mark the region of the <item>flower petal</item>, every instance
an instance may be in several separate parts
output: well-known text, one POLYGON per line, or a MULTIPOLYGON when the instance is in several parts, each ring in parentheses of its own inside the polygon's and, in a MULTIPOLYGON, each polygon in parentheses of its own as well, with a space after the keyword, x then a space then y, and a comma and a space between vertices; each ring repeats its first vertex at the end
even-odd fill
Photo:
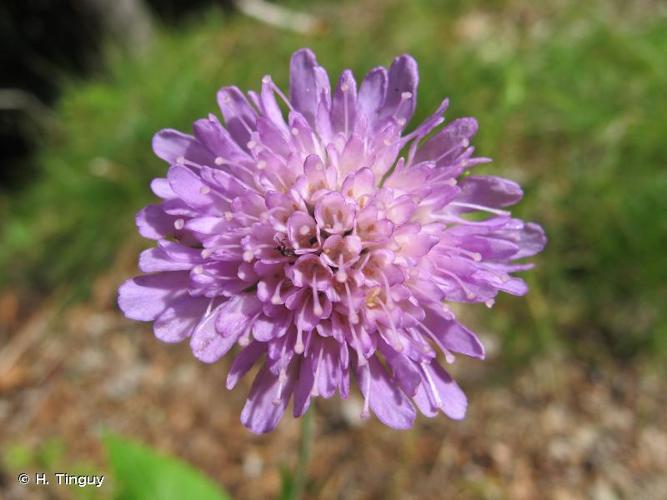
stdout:
POLYGON ((302 114, 313 127, 315 124, 315 118, 318 110, 318 106, 323 94, 330 95, 330 88, 327 74, 322 67, 318 65, 315 55, 310 49, 301 49, 294 53, 291 59, 290 66, 290 101, 294 108, 302 114))
POLYGON ((433 361, 430 365, 424 365, 425 372, 428 372, 430 379, 433 383, 431 396, 433 397, 433 404, 444 412, 449 417, 456 420, 464 419, 467 408, 467 399, 465 395, 458 385, 444 369, 439 365, 437 361, 433 361))
POLYGON ((283 415, 293 391, 296 378, 293 369, 287 372, 286 379, 281 381, 279 376, 274 375, 265 363, 254 380, 248 399, 241 413, 241 423, 252 431, 259 434, 269 432, 274 429, 283 415))
POLYGON ((170 302, 168 307, 156 318, 153 326, 154 332, 156 337, 164 342, 173 343, 179 342, 189 337, 192 333, 194 329, 200 322, 209 301, 204 298, 200 298, 192 297, 188 294, 184 294, 170 302))
POLYGON ((334 132, 341 132, 347 135, 354 129, 357 102, 357 95, 356 82, 350 70, 345 70, 341 75, 337 86, 334 93, 331 110, 331 124, 334 132))
POLYGON ((261 310, 261 304, 257 299, 256 295, 251 293, 246 293, 233 296, 221 305, 216 324, 216 330, 223 336, 237 338, 243 334, 252 326, 252 322, 261 310))
POLYGON ((179 198, 189 206, 195 209, 200 209, 208 207, 214 204, 214 198, 210 195, 211 188, 202 181, 201 177, 188 168, 177 165, 171 167, 168 172, 168 178, 170 185, 179 198))
POLYGON ((174 215, 168 214, 164 211, 161 205, 148 205, 137 213, 136 218, 136 225, 139 232, 145 238, 158 240, 176 232, 174 224, 179 217, 174 215))
POLYGON ((357 367, 356 373, 360 389, 364 397, 369 399, 370 408, 380 421, 393 428, 400 429, 407 429, 412 427, 416 414, 415 410, 409 399, 398 386, 395 381, 390 378, 384 368, 375 357, 370 357, 367 366, 357 367))
POLYGON ((315 382, 314 374, 315 370, 315 364, 317 361, 312 352, 303 358, 300 364, 298 379, 295 388, 294 392, 293 413, 294 417, 300 417, 307 411, 310 405, 313 387, 315 382))
POLYGON ((495 208, 513 205, 519 201, 523 195, 521 188, 518 184, 510 180, 499 177, 491 176, 467 176, 459 184, 461 192, 457 198, 458 201, 495 208))
POLYGON ((127 318, 143 321, 153 321, 165 310, 174 299, 184 294, 187 288, 188 278, 188 272, 166 272, 158 274, 139 276, 126 281, 119 289, 118 304, 127 318))
POLYGON ((362 82, 359 91, 359 95, 357 99, 357 113, 364 117, 364 122, 372 128, 381 110, 382 105, 385 100, 388 78, 387 69, 379 67, 370 71, 366 76, 362 82))
POLYGON ((420 147, 415 156, 415 162, 430 161, 435 161, 438 167, 442 167, 450 164, 457 158, 462 155, 470 143, 470 139, 475 135, 478 129, 477 121, 473 118, 461 118, 453 121, 428 140, 420 147))
POLYGON ((237 87, 229 86, 219 90, 217 96, 218 103, 224 118, 226 127, 232 137, 241 148, 248 150, 247 145, 251 138, 251 132, 257 128, 255 126, 257 113, 250 105, 244 95, 237 87))
POLYGON ((212 363, 217 361, 229 351, 236 343, 238 337, 230 336, 224 336, 219 333, 216 328, 216 324, 217 318, 223 306, 218 307, 205 316, 197 326, 191 338, 190 345, 194 355, 201 361, 208 363, 212 363))
POLYGON ((215 115, 210 115, 208 119, 201 119, 196 121, 193 126, 194 133, 199 142, 205 146, 212 156, 215 157, 214 164, 218 157, 228 163, 235 163, 239 162, 250 161, 251 157, 236 143, 228 131, 221 124, 215 115))
POLYGON ((153 150, 158 157, 172 164, 176 163, 181 158, 189 160, 199 164, 208 164, 212 159, 210 154, 193 136, 171 129, 163 129, 154 135, 152 142, 153 150))
POLYGON ((234 388, 239 380, 253 367, 256 362, 266 351, 266 343, 253 341, 242 350, 238 354, 233 361, 228 374, 226 382, 226 387, 230 390, 234 388))
POLYGON ((519 239, 517 243, 521 249, 512 258, 517 259, 532 256, 542 251, 547 243, 547 239, 543 229, 540 225, 533 223, 525 223, 523 230, 518 233, 519 239))
POLYGON ((262 89, 259 97, 259 101, 263 114, 285 133, 290 132, 284 118, 283 113, 277 102, 274 91, 275 85, 269 75, 266 75, 262 80, 262 89))
POLYGON ((423 322, 434 335, 433 339, 441 349, 462 354, 484 360, 485 354, 484 348, 479 339, 474 333, 466 328, 457 321, 445 318, 433 310, 429 310, 423 322))
POLYGON ((403 125, 409 121, 413 114, 416 106, 416 95, 419 78, 417 64, 413 57, 407 55, 403 55, 396 58, 393 62, 389 70, 387 90, 380 117, 382 119, 394 117, 393 118, 403 121, 403 125))

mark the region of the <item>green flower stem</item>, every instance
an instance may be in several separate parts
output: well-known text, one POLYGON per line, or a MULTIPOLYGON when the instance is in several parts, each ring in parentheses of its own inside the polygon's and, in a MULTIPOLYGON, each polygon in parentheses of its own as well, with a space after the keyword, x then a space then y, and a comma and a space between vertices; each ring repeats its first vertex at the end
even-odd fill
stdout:
POLYGON ((292 500, 300 500, 305 489, 307 474, 307 470, 311 452, 312 434, 313 434, 312 417, 315 408, 311 407, 302 418, 301 424, 300 443, 298 461, 294 478, 294 486, 292 490, 292 500))

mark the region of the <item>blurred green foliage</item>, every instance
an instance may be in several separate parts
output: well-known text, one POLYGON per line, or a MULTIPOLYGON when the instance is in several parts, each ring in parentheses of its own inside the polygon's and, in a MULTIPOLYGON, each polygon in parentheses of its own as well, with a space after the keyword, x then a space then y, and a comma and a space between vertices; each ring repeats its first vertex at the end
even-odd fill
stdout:
MULTIPOLYGON (((0 454, 0 465, 11 478, 20 473, 28 472, 31 476, 36 473, 47 473, 47 479, 55 484, 55 478, 52 474, 56 472, 65 471, 69 474, 86 476, 100 474, 100 468, 90 461, 73 460, 66 442, 61 437, 53 437, 41 442, 36 442, 29 444, 22 442, 7 443, 0 454)), ((102 500, 111 498, 106 489, 101 491, 96 488, 72 488, 69 497, 76 500, 102 500)))
POLYGON ((182 500, 186 499, 209 500, 225 500, 230 497, 210 480, 189 465, 176 459, 164 456, 148 447, 114 435, 107 435, 104 440, 113 476, 116 500, 182 500))
POLYGON ((22 470, 31 467, 38 467, 52 469, 61 465, 65 454, 65 446, 63 442, 60 438, 53 438, 38 444, 34 449, 24 444, 15 443, 7 446, 3 453, 2 464, 13 470, 22 470))
POLYGON ((107 457, 107 467, 102 468, 92 462, 72 462, 65 443, 59 438, 53 438, 38 444, 28 445, 21 443, 10 443, 0 456, 0 464, 12 475, 28 471, 31 475, 36 472, 46 473, 49 480, 55 483, 54 472, 65 471, 71 475, 94 476, 105 476, 102 489, 92 487, 71 489, 67 497, 79 500, 106 499, 125 500, 182 500, 186 499, 209 500, 226 500, 231 497, 221 487, 188 464, 176 458, 166 456, 154 449, 118 435, 105 433, 102 441, 107 457))
POLYGON ((667 15, 659 2, 561 1, 496 0, 492 2, 367 0, 359 2, 287 2, 324 18, 323 32, 307 37, 270 28, 244 16, 210 12, 177 32, 160 33, 148 57, 139 59, 111 52, 107 72, 89 82, 70 82, 58 108, 59 126, 39 155, 42 172, 25 191, 0 204, 4 223, 0 248, 0 285, 21 286, 43 294, 65 283, 84 294, 97 274, 113 265, 117 250, 134 235, 133 214, 151 198, 148 181, 167 169, 150 151, 150 138, 155 131, 166 126, 188 130, 192 121, 215 109, 215 93, 220 85, 235 84, 244 89, 257 88, 263 75, 270 72, 278 83, 286 85, 289 54, 301 46, 311 46, 334 80, 343 68, 351 67, 359 77, 374 65, 388 64, 396 53, 410 52, 419 60, 421 75, 418 118, 430 113, 444 96, 452 98, 448 118, 473 114, 482 126, 476 142, 479 152, 496 162, 479 170, 519 180, 527 193, 516 214, 543 224, 551 241, 546 251, 535 259, 538 270, 528 276, 532 288, 526 300, 503 296, 494 311, 472 319, 502 338, 507 353, 518 358, 557 345, 589 358, 606 353, 626 358, 641 353, 667 354, 667 140, 667 15))

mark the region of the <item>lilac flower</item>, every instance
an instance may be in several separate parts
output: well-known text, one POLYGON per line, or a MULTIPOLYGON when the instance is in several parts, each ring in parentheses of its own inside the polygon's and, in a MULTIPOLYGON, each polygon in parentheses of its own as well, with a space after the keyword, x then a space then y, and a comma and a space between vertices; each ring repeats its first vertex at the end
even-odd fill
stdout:
POLYGON ((349 70, 344 71, 332 92, 327 74, 306 48, 292 55, 289 98, 266 75, 259 93, 243 94, 237 87, 224 87, 217 94, 225 125, 214 115, 194 122, 194 136, 163 129, 153 139, 155 154, 170 164, 166 177, 153 180, 152 189, 163 201, 143 208, 137 216, 138 231, 158 244, 140 255, 139 266, 146 274, 126 281, 119 290, 119 305, 128 318, 154 322, 155 336, 168 343, 189 339, 194 356, 207 363, 216 362, 238 343, 241 347, 230 368, 226 386, 230 389, 256 364, 261 365, 240 418, 246 427, 259 434, 274 429, 292 398, 294 416, 304 415, 315 396, 348 398, 353 375, 364 398, 363 417, 373 414, 393 428, 410 428, 418 410, 430 418, 441 412, 456 420, 465 417, 467 398, 438 360, 438 351, 449 364, 457 353, 482 359, 485 351, 476 335, 458 322, 448 304, 458 302, 492 304, 497 293, 526 294, 526 283, 511 274, 532 267, 515 261, 541 252, 546 240, 540 226, 513 218, 504 208, 519 201, 523 193, 516 183, 499 177, 463 175, 469 168, 490 160, 473 156, 470 140, 477 130, 476 120, 462 117, 440 128, 448 100, 410 133, 403 133, 415 110, 418 75, 416 61, 406 54, 395 59, 390 68, 374 68, 358 86, 349 70))

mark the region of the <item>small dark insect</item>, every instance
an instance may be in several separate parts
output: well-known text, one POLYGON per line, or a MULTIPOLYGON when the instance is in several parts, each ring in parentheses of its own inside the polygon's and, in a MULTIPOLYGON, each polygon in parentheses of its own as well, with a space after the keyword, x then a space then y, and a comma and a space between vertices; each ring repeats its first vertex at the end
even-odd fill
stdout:
POLYGON ((283 256, 290 257, 295 257, 296 255, 295 251, 291 248, 284 246, 280 246, 276 248, 283 256))
POLYGON ((274 248, 278 251, 284 256, 288 257, 292 257, 296 256, 295 250, 288 246, 287 243, 284 238, 276 238, 275 240, 278 245, 274 248))

